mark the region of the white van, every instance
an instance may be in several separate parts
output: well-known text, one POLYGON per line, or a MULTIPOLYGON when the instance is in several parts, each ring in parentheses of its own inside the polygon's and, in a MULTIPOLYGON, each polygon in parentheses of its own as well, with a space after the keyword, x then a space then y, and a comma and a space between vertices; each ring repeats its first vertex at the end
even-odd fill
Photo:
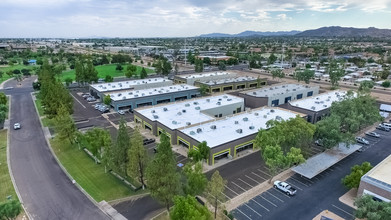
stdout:
POLYGON ((391 123, 382 123, 383 128, 384 127, 388 127, 387 128, 391 129, 391 123))

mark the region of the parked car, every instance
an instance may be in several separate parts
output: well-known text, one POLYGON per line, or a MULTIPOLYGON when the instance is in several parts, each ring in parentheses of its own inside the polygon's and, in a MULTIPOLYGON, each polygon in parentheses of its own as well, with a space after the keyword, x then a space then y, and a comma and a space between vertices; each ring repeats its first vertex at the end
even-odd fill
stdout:
POLYGON ((274 184, 274 188, 281 190, 283 192, 288 195, 293 196, 295 194, 297 190, 291 186, 287 183, 282 181, 275 181, 274 184))
POLYGON ((123 115, 125 114, 125 111, 124 110, 120 110, 119 109, 118 114, 123 115))
POLYGON ((147 145, 148 144, 156 142, 154 141, 156 140, 152 138, 150 139, 144 139, 143 141, 143 145, 147 145))
POLYGON ((83 96, 82 97, 86 99, 87 98, 91 96, 89 93, 85 93, 81 95, 83 96))
POLYGON ((388 127, 387 128, 391 129, 391 123, 384 123, 380 124, 384 127, 388 127))
POLYGON ((96 98, 92 97, 88 97, 87 100, 89 102, 97 101, 96 100, 96 98))
POLYGON ((15 123, 14 126, 14 130, 17 130, 21 128, 21 127, 20 123, 15 123))
POLYGON ((376 128, 383 131, 389 132, 390 130, 390 129, 386 127, 381 124, 379 124, 376 128))
POLYGON ((355 138, 357 142, 363 144, 368 145, 369 143, 369 141, 362 137, 357 137, 355 138))
POLYGON ((99 103, 95 104, 94 108, 97 110, 103 105, 102 103, 99 103))
POLYGON ((377 133, 372 131, 373 132, 365 132, 366 135, 378 138, 381 136, 377 133))

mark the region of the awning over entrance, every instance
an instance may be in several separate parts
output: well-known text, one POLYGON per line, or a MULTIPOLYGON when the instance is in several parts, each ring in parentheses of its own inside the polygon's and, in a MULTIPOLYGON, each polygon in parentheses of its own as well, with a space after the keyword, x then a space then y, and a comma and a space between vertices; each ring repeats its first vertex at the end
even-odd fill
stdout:
POLYGON ((315 156, 310 158, 304 163, 292 168, 293 171, 309 179, 311 179, 317 175, 335 164, 356 151, 362 147, 361 145, 354 144, 347 146, 343 143, 340 143, 338 147, 335 147, 315 156))

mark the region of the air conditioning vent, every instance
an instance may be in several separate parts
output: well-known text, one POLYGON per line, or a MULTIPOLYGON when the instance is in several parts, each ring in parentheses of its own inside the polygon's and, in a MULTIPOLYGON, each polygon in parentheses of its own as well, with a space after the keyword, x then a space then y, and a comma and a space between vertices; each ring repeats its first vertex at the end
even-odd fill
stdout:
POLYGON ((155 110, 152 110, 151 113, 155 113, 155 110))
POLYGON ((202 131, 202 129, 201 128, 197 128, 197 133, 201 133, 202 131))
POLYGON ((190 135, 195 135, 196 133, 194 131, 190 131, 190 135))
POLYGON ((252 130, 256 127, 253 126, 249 126, 249 129, 252 130))
POLYGON ((189 107, 191 105, 188 103, 184 105, 186 106, 184 107, 189 107))
POLYGON ((225 95, 224 97, 223 95, 223 98, 227 98, 229 97, 225 95))
POLYGON ((154 119, 158 119, 159 118, 158 115, 153 115, 154 119))
POLYGON ((216 105, 221 105, 221 102, 217 102, 216 105))
POLYGON ((317 108, 314 106, 312 106, 311 109, 314 110, 317 108))
POLYGON ((169 110, 165 107, 164 106, 163 111, 167 111, 169 110))
POLYGON ((182 115, 182 113, 180 112, 178 112, 177 115, 182 115))
POLYGON ((273 109, 271 109, 270 112, 273 113, 276 111, 273 109))
POLYGON ((188 126, 192 124, 190 122, 186 122, 187 127, 188 126))
POLYGON ((253 114, 256 116, 258 116, 260 114, 256 112, 256 113, 253 114))
POLYGON ((210 128, 214 130, 215 128, 216 130, 216 125, 211 125, 210 128))
POLYGON ((241 129, 237 129, 236 132, 240 134, 244 131, 241 129))
POLYGON ((200 110, 200 107, 198 105, 196 108, 195 106, 195 110, 200 110))
POLYGON ((235 121, 234 124, 239 124, 239 121, 235 121))
POLYGON ((244 119, 243 117, 243 121, 248 121, 248 118, 246 116, 244 119))
POLYGON ((327 105, 324 105, 322 106, 327 108, 327 105))
POLYGON ((174 120, 173 122, 172 120, 172 124, 176 125, 177 123, 178 122, 174 120))
POLYGON ((184 109, 181 111, 184 113, 186 113, 186 110, 184 109))
POLYGON ((210 99, 206 99, 207 102, 210 102, 210 99))
POLYGON ((283 119, 279 116, 277 116, 274 118, 278 121, 282 120, 283 119))
POLYGON ((265 118, 267 118, 267 115, 262 116, 265 118))

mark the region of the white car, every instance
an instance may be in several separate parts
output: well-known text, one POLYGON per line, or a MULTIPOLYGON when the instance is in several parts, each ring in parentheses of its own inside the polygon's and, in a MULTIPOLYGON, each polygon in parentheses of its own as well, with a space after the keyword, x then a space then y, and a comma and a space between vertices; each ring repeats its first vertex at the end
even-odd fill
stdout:
POLYGON ((369 144, 369 141, 362 137, 356 137, 356 141, 359 143, 367 145, 369 144))
POLYGON ((366 135, 374 137, 379 138, 380 136, 378 133, 374 132, 365 132, 366 135))
POLYGON ((119 109, 118 114, 123 115, 125 114, 125 111, 124 110, 120 110, 119 109))
POLYGON ((14 130, 17 130, 21 128, 21 127, 20 123, 15 123, 14 126, 14 130))

